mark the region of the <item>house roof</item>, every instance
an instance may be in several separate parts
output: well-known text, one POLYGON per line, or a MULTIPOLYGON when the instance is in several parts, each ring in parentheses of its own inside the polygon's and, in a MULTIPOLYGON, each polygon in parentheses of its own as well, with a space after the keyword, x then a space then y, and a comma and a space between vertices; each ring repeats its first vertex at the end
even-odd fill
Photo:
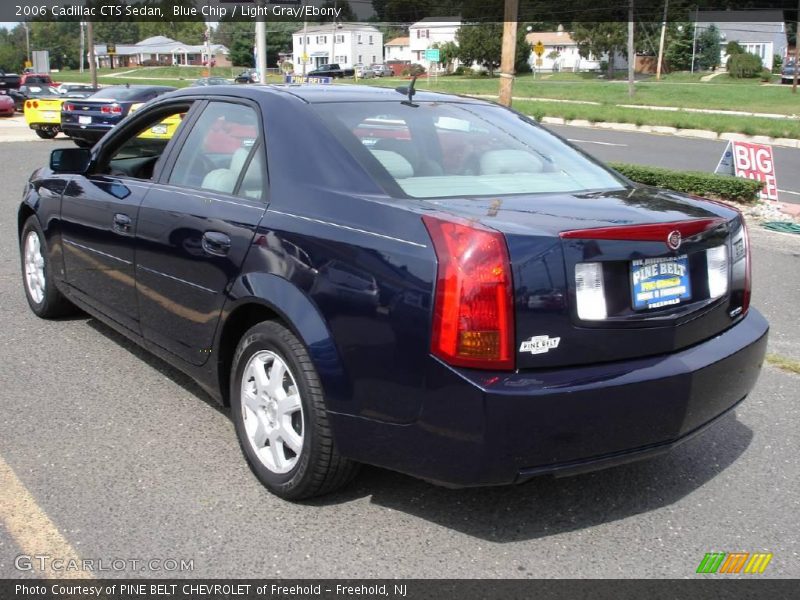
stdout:
POLYGON ((752 42, 759 42, 770 41, 782 36, 785 40, 785 29, 782 11, 699 11, 696 18, 699 29, 713 25, 717 27, 723 37, 723 41, 752 42))
MULTIPOLYGON (((177 53, 200 54, 205 53, 206 49, 205 45, 194 45, 186 44, 164 36, 154 36, 140 41, 135 44, 116 44, 116 55, 128 56, 142 54, 168 54, 177 53)), ((213 54, 224 53, 228 53, 228 48, 221 44, 211 44, 211 51, 213 54)), ((95 44, 95 54, 98 56, 107 56, 107 44, 95 44)))
POLYGON ((564 31, 546 31, 544 32, 531 32, 526 35, 526 41, 531 44, 537 44, 540 40, 543 45, 548 46, 577 45, 568 32, 564 31))
POLYGON ((397 37, 384 44, 386 46, 408 46, 410 42, 409 37, 397 37))
POLYGON ((424 27, 426 28, 437 27, 446 27, 459 26, 461 22, 461 16, 443 16, 441 17, 427 17, 411 25, 408 29, 424 27))

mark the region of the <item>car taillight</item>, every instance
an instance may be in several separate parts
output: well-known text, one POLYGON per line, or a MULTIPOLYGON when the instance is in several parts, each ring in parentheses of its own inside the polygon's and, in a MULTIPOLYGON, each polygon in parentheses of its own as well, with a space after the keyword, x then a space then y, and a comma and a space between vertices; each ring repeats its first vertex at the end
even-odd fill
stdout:
POLYGON ((33 104, 33 108, 37 109, 39 107, 39 103, 36 101, 34 101, 33 104))
POLYGON ((122 107, 114 105, 112 106, 105 106, 101 107, 101 114, 113 114, 118 115, 122 113, 122 107))
POLYGON ((709 292, 709 298, 714 299, 721 297, 728 291, 729 274, 728 263, 728 252, 726 244, 706 249, 707 277, 709 292))
POLYGON ((607 316, 607 309, 604 286, 603 267, 602 263, 592 262, 575 264, 576 299, 578 316, 581 320, 604 320, 607 316))
POLYGON ((73 111, 75 108, 75 106, 73 104, 69 103, 63 105, 62 109, 67 112, 73 111))
POLYGON ((25 104, 26 108, 31 108, 32 106, 32 102, 27 100, 25 104))
POLYGON ((508 253, 503 235, 497 231, 461 220, 447 220, 425 215, 423 221, 432 240, 438 263, 434 307, 431 352, 450 365, 495 370, 514 370, 514 332, 513 287, 508 253))
POLYGON ((743 282, 743 289, 741 299, 741 310, 734 310, 730 315, 744 314, 748 311, 751 297, 751 256, 748 231, 743 217, 740 216, 741 227, 734 234, 731 241, 732 257, 731 256, 732 272, 732 278, 734 282, 743 282))

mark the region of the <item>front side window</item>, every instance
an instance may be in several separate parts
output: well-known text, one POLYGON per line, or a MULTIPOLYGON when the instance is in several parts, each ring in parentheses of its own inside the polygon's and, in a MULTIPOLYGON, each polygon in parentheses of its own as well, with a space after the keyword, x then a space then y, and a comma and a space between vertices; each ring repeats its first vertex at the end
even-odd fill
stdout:
POLYGON ((475 104, 420 102, 415 107, 403 103, 393 102, 330 103, 314 105, 323 120, 351 153, 390 194, 419 198, 577 192, 624 188, 619 178, 533 122, 501 107, 475 104))
POLYGON ((262 147, 262 139, 258 117, 254 109, 243 105, 212 101, 205 109, 193 126, 177 158, 168 182, 180 186, 192 187, 251 198, 261 199, 264 187, 266 164, 262 147))

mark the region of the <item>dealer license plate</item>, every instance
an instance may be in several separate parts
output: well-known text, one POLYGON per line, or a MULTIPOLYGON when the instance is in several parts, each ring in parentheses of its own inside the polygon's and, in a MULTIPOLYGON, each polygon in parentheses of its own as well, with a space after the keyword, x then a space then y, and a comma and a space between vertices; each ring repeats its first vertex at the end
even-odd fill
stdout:
POLYGON ((90 116, 79 116, 78 120, 79 124, 83 125, 92 123, 92 117, 90 116))
POLYGON ((44 111, 42 114, 43 118, 47 120, 55 120, 58 116, 57 112, 51 111, 44 111))
POLYGON ((157 135, 166 135, 168 131, 168 129, 167 125, 163 125, 159 124, 160 125, 153 126, 150 130, 152 134, 157 135))
POLYGON ((633 301, 633 309, 638 310, 648 310, 678 304, 691 298, 691 287, 688 258, 685 254, 677 257, 638 259, 631 262, 631 278, 633 301))

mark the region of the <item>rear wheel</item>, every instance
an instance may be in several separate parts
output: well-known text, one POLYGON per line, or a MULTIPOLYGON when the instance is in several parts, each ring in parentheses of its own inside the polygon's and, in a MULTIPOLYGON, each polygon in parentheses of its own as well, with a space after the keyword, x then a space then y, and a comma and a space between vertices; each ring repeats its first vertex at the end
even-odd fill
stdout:
POLYGON ((335 447, 325 409, 322 389, 317 374, 304 346, 290 330, 275 321, 266 321, 251 328, 240 341, 233 359, 231 385, 231 410, 240 444, 251 469, 262 483, 273 493, 285 499, 297 500, 329 493, 347 484, 357 472, 357 464, 341 457, 335 447))
POLYGON ((38 221, 35 216, 30 216, 24 225, 20 242, 23 282, 27 300, 32 311, 41 318, 51 318, 69 314, 77 310, 61 293, 57 288, 54 281, 46 248, 44 236, 38 221))
POLYGON ((36 129, 36 134, 39 138, 48 140, 56 138, 57 133, 56 131, 50 130, 36 129))

